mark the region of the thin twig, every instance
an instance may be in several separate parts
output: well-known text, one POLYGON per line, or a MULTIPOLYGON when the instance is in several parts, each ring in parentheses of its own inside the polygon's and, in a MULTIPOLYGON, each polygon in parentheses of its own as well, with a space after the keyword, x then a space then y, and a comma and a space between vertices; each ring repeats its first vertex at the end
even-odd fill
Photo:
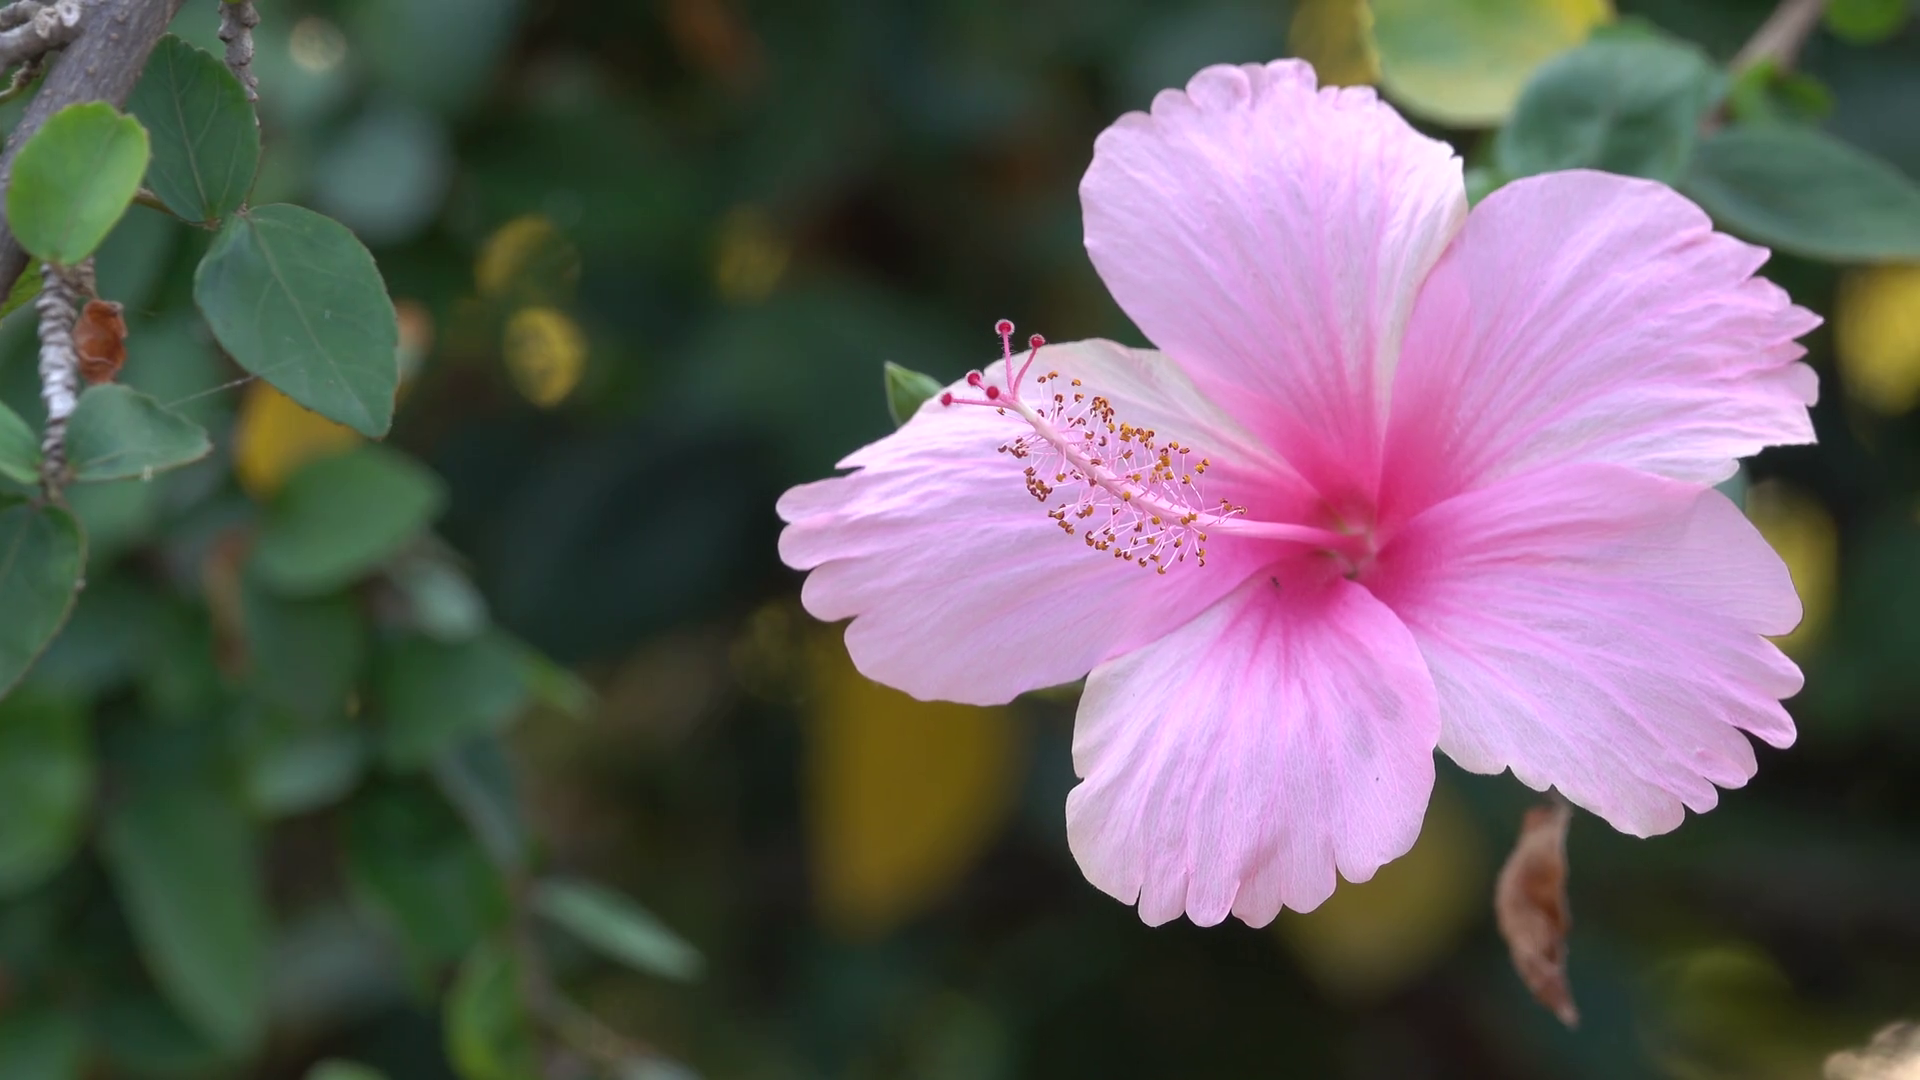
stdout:
POLYGON ((81 0, 57 0, 53 4, 37 7, 24 22, 0 32, 0 70, 18 63, 36 60, 52 50, 70 43, 79 36, 82 20, 81 0))
POLYGON ((39 0, 18 0, 0 9, 0 31, 12 29, 26 24, 42 9, 43 5, 39 0))
POLYGON ((1828 0, 1783 0, 1734 58, 1730 66, 1736 74, 1760 62, 1771 60, 1780 71, 1793 66, 1805 41, 1819 22, 1828 0))
POLYGON ((0 105, 13 101, 28 90, 42 74, 44 70, 44 58, 32 58, 21 64, 15 72, 7 87, 0 91, 0 105))
POLYGON ((77 404, 79 392, 78 362, 72 335, 83 296, 84 274, 47 264, 44 269, 42 289, 35 303, 39 321, 38 328, 40 341, 39 372, 47 416, 42 443, 42 483, 49 497, 58 499, 66 467, 66 434, 68 421, 77 404))
POLYGON ((225 56, 226 64, 246 90, 249 102, 258 104, 258 78, 251 70, 254 48, 251 30, 259 25, 260 18, 251 0, 221 0, 221 25, 217 35, 226 45, 225 56))

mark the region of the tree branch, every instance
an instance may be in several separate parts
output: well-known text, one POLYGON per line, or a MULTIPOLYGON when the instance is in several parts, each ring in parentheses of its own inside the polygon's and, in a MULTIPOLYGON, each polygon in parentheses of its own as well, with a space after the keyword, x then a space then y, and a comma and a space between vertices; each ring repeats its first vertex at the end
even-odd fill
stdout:
POLYGON ((260 18, 251 0, 221 0, 221 26, 217 36, 226 44, 225 57, 226 64, 245 89, 249 101, 258 104, 258 77, 251 70, 254 48, 251 31, 259 25, 260 18))
MULTIPOLYGON (((142 73, 148 55, 184 0, 91 0, 78 36, 68 45, 53 66, 0 155, 0 199, 19 148, 58 110, 73 104, 99 100, 123 107, 142 73)), ((0 227, 0 296, 9 292, 27 266, 28 256, 9 231, 0 227)))
POLYGON ((1737 73, 1765 60, 1772 60, 1781 71, 1792 67, 1804 42, 1819 22, 1828 0, 1783 0, 1731 62, 1730 69, 1737 73))
MULTIPOLYGON (((53 4, 35 5, 24 20, 0 32, 0 69, 24 62, 32 62, 53 49, 66 45, 80 34, 83 8, 78 0, 58 0, 53 4)), ((17 4, 0 13, 10 19, 19 18, 21 5, 17 4)))
POLYGON ((39 319, 38 328, 40 342, 39 371, 47 415, 42 444, 42 483, 49 497, 57 499, 65 477, 67 423, 77 404, 79 389, 79 364, 72 335, 83 298, 84 269, 73 271, 49 265, 44 267, 42 289, 35 303, 39 319))

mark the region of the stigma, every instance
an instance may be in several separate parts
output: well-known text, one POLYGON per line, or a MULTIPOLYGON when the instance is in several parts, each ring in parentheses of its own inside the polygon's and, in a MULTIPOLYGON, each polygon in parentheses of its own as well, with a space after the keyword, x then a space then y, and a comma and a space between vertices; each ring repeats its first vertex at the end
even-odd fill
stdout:
POLYGON ((1205 565, 1210 532, 1245 514, 1245 509, 1224 500, 1209 504, 1201 492, 1201 480, 1213 462, 1189 445, 1118 417, 1111 399, 1051 369, 1026 382, 1046 341, 1039 335, 1030 336, 1024 358, 1016 358, 1013 346, 1014 325, 1003 318, 994 327, 1002 342, 1004 385, 993 385, 977 370, 965 380, 980 396, 962 397, 948 391, 940 396, 941 405, 987 407, 1025 422, 1027 430, 997 448, 1022 465, 1026 489, 1065 535, 1079 538, 1087 548, 1162 574, 1181 564, 1205 565))

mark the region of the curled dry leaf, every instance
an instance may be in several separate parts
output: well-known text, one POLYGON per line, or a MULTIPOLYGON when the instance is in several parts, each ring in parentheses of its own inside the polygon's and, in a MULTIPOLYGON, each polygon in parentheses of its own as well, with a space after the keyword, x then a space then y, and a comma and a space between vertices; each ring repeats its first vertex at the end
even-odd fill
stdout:
POLYGON ((1823 1073, 1825 1080, 1920 1080, 1920 1024, 1912 1022, 1898 1022, 1881 1029, 1864 1049, 1840 1051, 1830 1056, 1824 1064, 1823 1073))
POLYGON ((125 341, 128 333, 121 304, 95 299, 86 304, 73 329, 73 340, 81 375, 90 386, 113 382, 126 360, 125 341))
POLYGON ((1571 806, 1557 797, 1552 803, 1531 807, 1525 814, 1520 835, 1497 880, 1493 899, 1498 926, 1509 946, 1515 969, 1534 997, 1570 1028, 1577 1026, 1578 1017, 1566 973, 1567 935, 1571 922, 1566 886, 1568 868, 1564 843, 1572 814, 1571 806))

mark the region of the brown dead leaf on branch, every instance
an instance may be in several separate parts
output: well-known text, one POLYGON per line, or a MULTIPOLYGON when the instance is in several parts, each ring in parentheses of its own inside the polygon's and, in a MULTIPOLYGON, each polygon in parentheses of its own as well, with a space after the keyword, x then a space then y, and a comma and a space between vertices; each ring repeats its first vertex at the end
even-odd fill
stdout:
POLYGON ((1824 1080, 1920 1080, 1920 1024, 1902 1021, 1883 1028, 1864 1049, 1841 1051, 1830 1056, 1823 1065, 1824 1080))
POLYGON ((1553 802, 1528 809, 1518 839, 1496 882, 1494 904, 1498 927, 1509 946, 1515 969, 1532 994, 1569 1028, 1577 1027, 1578 1017, 1566 972, 1567 936, 1571 921, 1566 885, 1568 870, 1565 841, 1572 814, 1571 806, 1557 796, 1553 802))
POLYGON ((73 340, 81 375, 90 386, 112 382, 123 367, 127 356, 125 342, 128 332, 121 305, 115 302, 93 299, 86 304, 73 329, 73 340))

